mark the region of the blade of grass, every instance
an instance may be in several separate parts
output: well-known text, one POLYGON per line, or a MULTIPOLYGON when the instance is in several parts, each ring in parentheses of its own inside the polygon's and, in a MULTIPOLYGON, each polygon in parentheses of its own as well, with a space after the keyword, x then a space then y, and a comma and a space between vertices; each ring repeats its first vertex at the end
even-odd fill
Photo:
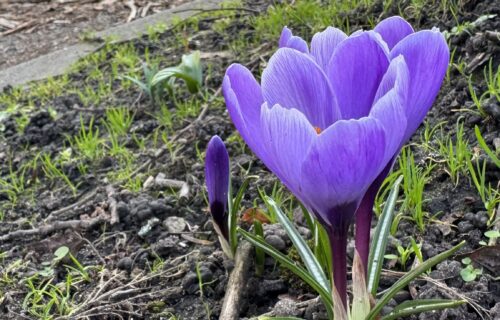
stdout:
POLYGON ((450 308, 454 308, 467 302, 464 300, 457 300, 435 299, 424 299, 420 300, 406 301, 395 307, 393 311, 384 317, 380 320, 392 320, 401 318, 409 316, 413 314, 417 314, 428 311, 440 310, 450 308))
POLYGON ((265 200, 269 210, 276 216, 277 216, 279 221, 282 225, 287 233, 302 259, 307 269, 318 283, 322 286, 325 291, 331 290, 330 285, 318 261, 306 242, 285 214, 283 213, 274 200, 266 196, 265 200))
POLYGON ((312 288, 317 292, 318 292, 326 306, 327 310, 333 310, 333 304, 331 294, 328 290, 325 290, 321 284, 305 269, 301 267, 289 258, 268 244, 263 239, 252 234, 238 227, 237 229, 240 234, 248 241, 255 246, 257 246, 263 250, 267 254, 274 258, 276 260, 283 266, 291 271, 305 282, 312 288))
POLYGON ((404 176, 399 176, 392 187, 380 219, 377 225, 370 251, 368 267, 369 268, 367 280, 368 284, 368 289, 374 297, 376 295, 386 248, 391 227, 393 220, 394 212, 398 196, 400 184, 404 176))
POLYGON ((462 247, 466 243, 463 241, 454 247, 431 258, 421 264, 416 268, 409 272, 395 283, 386 292, 377 302, 366 319, 368 320, 372 320, 376 319, 383 307, 400 291, 405 287, 413 280, 423 273, 437 264, 443 261, 452 255, 462 247))

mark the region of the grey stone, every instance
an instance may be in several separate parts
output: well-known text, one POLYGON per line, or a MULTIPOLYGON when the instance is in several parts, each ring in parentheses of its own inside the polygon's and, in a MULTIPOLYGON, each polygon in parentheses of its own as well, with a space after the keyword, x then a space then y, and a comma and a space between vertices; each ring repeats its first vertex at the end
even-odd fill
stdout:
POLYGON ((153 251, 160 257, 164 257, 174 253, 178 252, 178 246, 179 238, 176 236, 171 236, 158 240, 152 247, 153 251))
POLYGON ((129 257, 128 256, 123 258, 118 261, 117 266, 119 269, 128 271, 130 272, 132 268, 133 262, 133 260, 129 257))
POLYGON ((184 231, 187 225, 184 219, 180 217, 172 216, 167 218, 163 221, 163 225, 168 232, 171 233, 179 233, 184 231))
POLYGON ((467 233, 473 229, 474 229, 474 227, 472 223, 468 221, 460 221, 458 224, 458 231, 461 233, 467 233))
POLYGON ((116 208, 118 214, 120 218, 123 218, 129 215, 130 213, 129 207, 128 206, 125 202, 121 201, 117 203, 116 208))
POLYGON ((265 237, 265 241, 276 249, 280 251, 282 251, 286 249, 286 244, 281 237, 274 235, 270 235, 265 237))
POLYGON ((286 299, 279 300, 275 305, 273 309, 273 314, 276 316, 293 316, 297 317, 302 315, 302 313, 298 308, 295 301, 294 300, 285 298, 286 299))
POLYGON ((261 283, 259 290, 263 296, 270 294, 275 295, 286 292, 288 288, 286 284, 283 279, 270 280, 264 279, 261 283))

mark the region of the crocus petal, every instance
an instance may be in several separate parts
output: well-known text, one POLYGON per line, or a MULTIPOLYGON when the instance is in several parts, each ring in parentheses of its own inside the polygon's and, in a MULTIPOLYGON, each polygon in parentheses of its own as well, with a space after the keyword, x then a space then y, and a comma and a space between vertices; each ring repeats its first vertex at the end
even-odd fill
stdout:
POLYGON ((409 73, 403 56, 399 56, 390 62, 391 63, 381 82, 375 98, 376 103, 372 108, 370 112, 370 117, 374 117, 380 121, 384 127, 386 139, 386 154, 384 158, 384 163, 389 163, 396 153, 399 153, 400 149, 404 143, 404 139, 407 125, 406 111, 405 110, 407 100, 409 73))
POLYGON ((362 117, 367 116, 371 108, 379 83, 387 69, 389 61, 385 51, 380 44, 370 32, 363 32, 363 33, 347 39, 340 43, 330 61, 328 68, 328 75, 343 119, 358 119, 362 117))
POLYGON ((355 210, 366 190, 376 177, 383 166, 382 162, 385 154, 385 135, 384 128, 377 119, 365 117, 357 120, 340 120, 319 135, 312 144, 306 157, 303 162, 301 174, 301 191, 308 203, 321 218, 324 222, 338 221, 338 217, 331 216, 332 212, 337 212, 336 208, 349 207, 355 210))
MULTIPOLYGON (((205 177, 210 207, 210 211, 215 222, 223 233, 227 233, 227 215, 226 213, 229 184, 229 157, 223 141, 217 136, 213 136, 207 147, 205 163, 205 177)), ((223 235, 227 238, 227 234, 223 235)))
POLYGON ((379 120, 383 127, 385 132, 386 141, 385 152, 383 163, 389 163, 395 154, 399 152, 402 145, 406 130, 407 124, 403 101, 400 98, 395 87, 377 101, 377 102, 372 109, 369 116, 379 120))
POLYGON ((331 27, 329 27, 322 32, 316 33, 313 37, 311 43, 311 54, 314 58, 317 64, 325 71, 326 71, 329 62, 333 55, 333 53, 338 44, 347 38, 347 35, 339 29, 331 27))
POLYGON ((264 102, 262 95, 260 86, 255 79, 251 72, 243 66, 238 64, 233 64, 227 70, 223 82, 222 89, 228 111, 231 118, 236 128, 242 137, 255 154, 260 158, 266 157, 265 151, 261 146, 260 112, 261 106, 264 102))
POLYGON ((306 41, 305 41, 301 38, 297 36, 293 36, 293 35, 290 29, 286 27, 284 27, 281 34, 279 41, 279 46, 280 48, 284 48, 286 47, 294 49, 304 53, 309 53, 309 50, 306 41))
POLYGON ((271 106, 277 104, 288 109, 295 108, 304 114, 312 125, 324 129, 339 118, 339 114, 331 88, 325 75, 318 65, 314 62, 310 56, 289 48, 281 48, 271 58, 267 68, 263 71, 261 85, 262 83, 262 91, 265 101, 271 106))
POLYGON ((388 92, 394 88, 396 88, 398 94, 402 102, 406 103, 408 91, 409 83, 409 71, 403 56, 401 55, 391 60, 390 64, 387 71, 384 75, 380 83, 374 99, 375 103, 383 96, 388 92))
POLYGON ((391 58, 403 55, 409 70, 409 86, 406 111, 408 122, 407 129, 405 135, 405 141, 414 133, 423 120, 428 111, 432 105, 438 93, 446 72, 448 65, 450 56, 449 49, 444 37, 437 29, 417 32, 408 36, 396 45, 391 52, 391 58))
POLYGON ((262 142, 275 160, 271 163, 265 163, 268 168, 276 174, 282 181, 294 194, 298 194, 300 190, 299 185, 299 180, 302 161, 306 155, 311 144, 317 133, 303 114, 296 109, 287 109, 277 105, 270 108, 263 104, 261 114, 261 124, 263 129, 262 136, 262 142))
POLYGON ((399 42, 404 38, 414 32, 413 28, 407 21, 402 18, 398 16, 394 16, 385 19, 378 24, 373 30, 379 33, 387 44, 390 50, 399 42))

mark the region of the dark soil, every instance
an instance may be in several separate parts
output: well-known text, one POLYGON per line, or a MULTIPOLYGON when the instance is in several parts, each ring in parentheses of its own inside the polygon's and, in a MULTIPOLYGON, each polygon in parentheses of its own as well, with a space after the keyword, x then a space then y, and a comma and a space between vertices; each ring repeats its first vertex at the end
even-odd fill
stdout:
MULTIPOLYGON (((64 282, 70 261, 53 265, 53 274, 42 281, 34 275, 52 261, 54 250, 65 244, 83 266, 94 266, 88 272, 93 281, 74 284, 72 300, 79 310, 70 319, 175 319, 218 319, 228 277, 233 265, 221 251, 209 219, 204 188, 204 168, 199 156, 212 135, 219 134, 226 142, 230 155, 233 188, 238 188, 247 174, 258 175, 260 179, 251 185, 244 198, 244 208, 252 207, 260 187, 270 193, 277 181, 237 138, 218 91, 226 67, 235 60, 249 67, 258 76, 278 42, 266 43, 254 51, 234 52, 231 46, 238 37, 255 38, 255 31, 251 25, 254 13, 238 10, 230 14, 200 16, 195 20, 162 33, 156 42, 145 37, 131 42, 140 56, 162 57, 162 67, 178 64, 181 54, 196 49, 201 50, 205 69, 204 92, 195 97, 202 106, 208 105, 207 111, 198 122, 197 115, 179 116, 171 99, 166 102, 175 119, 168 136, 179 148, 175 155, 154 138, 156 128, 167 129, 153 116, 159 112, 135 86, 123 90, 117 80, 112 85, 112 95, 97 105, 85 106, 77 94, 64 91, 56 96, 42 99, 21 97, 19 104, 33 103, 36 108, 29 114, 27 124, 21 132, 15 115, 3 122, 4 128, 0 135, 0 177, 6 177, 31 161, 40 152, 56 157, 69 147, 66 137, 79 134, 81 118, 88 128, 92 117, 103 134, 106 108, 122 105, 134 110, 134 120, 129 135, 122 141, 132 153, 136 171, 127 176, 139 180, 142 187, 132 191, 126 178, 112 180, 112 173, 123 169, 119 157, 107 155, 95 162, 87 161, 88 171, 82 174, 76 162, 68 162, 60 168, 79 189, 76 197, 62 180, 50 180, 38 162, 23 173, 26 179, 26 189, 13 207, 5 191, 0 190, 0 208, 4 216, 0 226, 0 236, 71 220, 87 222, 102 219, 92 227, 66 228, 36 235, 17 237, 0 242, 0 314, 2 319, 38 319, 22 306, 28 292, 28 278, 37 284, 64 282), (150 181, 164 178, 187 182, 190 194, 179 196, 179 191, 160 188, 150 181), (222 19, 230 20, 223 33, 213 26, 222 19), (111 226, 110 215, 114 206, 120 221, 111 226), (179 229, 172 230, 173 220, 181 221, 179 229), (151 226, 150 232, 143 232, 145 226, 151 226), (144 138, 144 148, 137 142, 144 138), (180 34, 185 42, 177 41, 180 34)), ((483 234, 489 229, 482 202, 468 177, 461 177, 456 187, 449 177, 443 163, 437 163, 425 190, 424 210, 436 221, 429 220, 423 233, 411 221, 402 219, 389 249, 389 253, 396 253, 396 242, 408 247, 411 237, 421 243, 425 260, 463 241, 467 242, 460 255, 440 264, 428 276, 436 281, 416 281, 392 301, 391 306, 409 299, 445 298, 468 299, 470 303, 455 309, 416 316, 410 319, 500 319, 499 248, 492 247, 489 260, 478 252, 473 260, 484 272, 475 281, 464 282, 459 274, 463 267, 460 259, 483 246, 478 242, 486 240, 483 234)), ((243 319, 272 311, 312 319, 324 319, 325 313, 320 303, 314 301, 315 295, 297 279, 278 268, 272 258, 267 258, 264 276, 251 276, 240 315, 243 319)), ((486 118, 462 109, 474 109, 465 75, 453 67, 427 120, 431 128, 445 120, 444 132, 455 133, 457 120, 463 120, 466 138, 474 149, 478 146, 474 131, 476 124, 490 148, 495 150, 494 139, 500 138, 500 108, 498 100, 489 99, 486 118)), ((497 70, 500 60, 500 42, 485 37, 486 31, 498 31, 500 27, 500 7, 493 1, 465 1, 457 17, 459 23, 470 22, 485 14, 497 14, 472 30, 450 37, 454 60, 465 63, 465 73, 473 77, 476 90, 480 93, 487 89, 482 72, 491 58, 493 70, 497 70)), ((438 26, 442 30, 450 30, 458 24, 451 14, 433 6, 425 7, 418 16, 405 0, 384 13, 381 3, 347 12, 352 32, 360 28, 369 28, 366 17, 384 17, 403 12, 416 29, 438 26)), ((73 87, 98 86, 88 78, 95 67, 83 64, 68 77, 73 87)), ((291 244, 278 225, 266 226, 266 238, 286 252, 291 244)), ((431 163, 435 155, 417 146, 423 127, 414 136, 412 147, 418 164, 431 163)), ((500 178, 500 169, 481 153, 486 165, 487 181, 497 188, 500 178)), ((259 1, 246 1, 245 6, 264 14, 268 5, 259 1)), ((400 275, 387 271, 382 280, 382 289, 395 282, 400 275)), ((189 94, 180 83, 176 95, 177 101, 192 101, 189 94)), ((402 266, 387 263, 387 270, 402 271, 402 266)), ((98 67, 109 73, 109 61, 102 61, 98 67)), ((118 47, 110 47, 107 55, 111 58, 118 47)), ((11 87, 3 93, 16 92, 11 87)), ((297 224, 305 226, 297 217, 297 224)))

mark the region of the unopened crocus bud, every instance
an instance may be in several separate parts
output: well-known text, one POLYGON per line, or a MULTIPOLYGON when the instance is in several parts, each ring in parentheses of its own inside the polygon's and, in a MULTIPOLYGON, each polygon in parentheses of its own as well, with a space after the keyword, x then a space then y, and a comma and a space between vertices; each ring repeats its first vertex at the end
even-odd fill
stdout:
POLYGON ((229 158, 228 153, 223 142, 219 136, 216 135, 211 138, 206 150, 205 167, 205 178, 208 194, 209 205, 214 225, 223 249, 228 256, 232 256, 229 244, 228 211, 228 204, 227 206, 229 187, 229 158))

